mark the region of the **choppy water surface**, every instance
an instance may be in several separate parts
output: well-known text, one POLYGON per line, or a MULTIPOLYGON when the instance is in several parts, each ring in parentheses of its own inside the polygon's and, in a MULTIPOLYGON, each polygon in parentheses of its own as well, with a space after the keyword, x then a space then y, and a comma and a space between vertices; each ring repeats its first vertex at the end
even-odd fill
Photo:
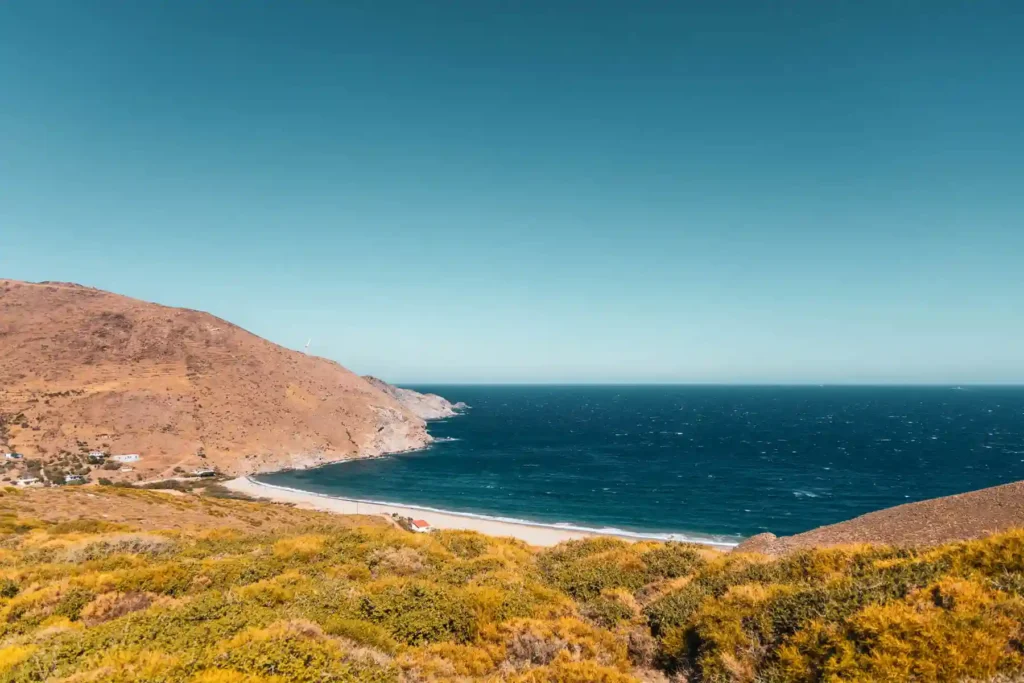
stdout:
POLYGON ((745 536, 763 531, 790 534, 893 505, 1024 479, 1024 388, 798 387, 447 386, 420 387, 473 406, 464 416, 429 425, 440 442, 423 452, 265 476, 267 482, 328 494, 540 522, 665 534, 745 536))

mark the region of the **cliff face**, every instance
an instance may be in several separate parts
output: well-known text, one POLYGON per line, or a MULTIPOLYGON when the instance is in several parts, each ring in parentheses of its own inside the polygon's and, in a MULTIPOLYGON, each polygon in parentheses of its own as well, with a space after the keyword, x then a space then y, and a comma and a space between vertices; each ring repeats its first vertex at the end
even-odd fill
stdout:
POLYGON ((142 455, 134 470, 128 478, 167 476, 177 467, 211 466, 237 474, 293 467, 308 467, 344 459, 420 448, 430 442, 423 420, 392 397, 337 363, 285 349, 207 313, 158 305, 64 282, 34 284, 0 279, 0 446, 46 461, 62 457, 62 451, 77 453, 94 450, 142 455))
POLYGON ((456 416, 464 409, 469 407, 462 403, 453 404, 441 396, 434 394, 424 394, 408 389, 396 387, 375 377, 368 376, 362 378, 379 390, 389 395, 414 414, 425 420, 443 419, 456 416))

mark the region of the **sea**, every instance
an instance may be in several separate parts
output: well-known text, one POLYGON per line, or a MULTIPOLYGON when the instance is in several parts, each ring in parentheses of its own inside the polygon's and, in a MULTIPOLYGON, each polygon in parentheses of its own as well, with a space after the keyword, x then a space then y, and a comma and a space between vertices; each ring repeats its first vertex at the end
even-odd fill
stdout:
POLYGON ((757 533, 793 534, 887 507, 1024 479, 1024 387, 708 386, 447 386, 412 387, 471 405, 461 416, 428 423, 436 442, 422 451, 261 476, 266 483, 358 500, 408 504, 432 510, 645 537, 731 544, 757 533))

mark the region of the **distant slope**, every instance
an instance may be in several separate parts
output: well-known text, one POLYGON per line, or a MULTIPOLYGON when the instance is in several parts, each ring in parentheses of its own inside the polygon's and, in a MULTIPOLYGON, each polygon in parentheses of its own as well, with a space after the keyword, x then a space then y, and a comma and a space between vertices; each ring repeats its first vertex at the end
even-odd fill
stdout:
POLYGON ((771 534, 760 534, 749 539, 736 548, 736 552, 756 552, 770 554, 781 554, 799 549, 865 543, 913 546, 928 546, 954 541, 975 539, 1008 529, 1024 527, 1024 481, 971 492, 907 504, 866 514, 844 522, 822 527, 796 535, 778 538, 771 534))
POLYGON ((157 305, 74 284, 56 283, 33 284, 0 279, 0 411, 4 424, 0 431, 0 446, 46 460, 55 459, 62 450, 76 453, 93 449, 143 455, 130 478, 167 475, 175 467, 211 465, 233 474, 293 467, 304 467, 342 459, 419 448, 430 441, 423 422, 393 398, 335 362, 285 349, 207 313, 157 305))
POLYGON ((416 415, 425 420, 443 419, 458 415, 459 411, 467 407, 464 403, 453 404, 439 395, 430 393, 426 394, 392 385, 378 378, 369 375, 362 377, 371 385, 390 396, 416 415))

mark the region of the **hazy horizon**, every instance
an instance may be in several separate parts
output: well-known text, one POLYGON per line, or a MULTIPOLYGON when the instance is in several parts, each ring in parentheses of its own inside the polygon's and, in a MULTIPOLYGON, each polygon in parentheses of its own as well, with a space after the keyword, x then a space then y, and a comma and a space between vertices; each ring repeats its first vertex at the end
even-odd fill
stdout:
POLYGON ((133 3, 42 0, 0 6, 0 277, 71 281, 158 303, 206 310, 284 346, 311 352, 400 384, 1024 385, 1024 60, 1024 10, 1007 2, 670 4, 453 2, 442 4, 217 2, 133 3))

